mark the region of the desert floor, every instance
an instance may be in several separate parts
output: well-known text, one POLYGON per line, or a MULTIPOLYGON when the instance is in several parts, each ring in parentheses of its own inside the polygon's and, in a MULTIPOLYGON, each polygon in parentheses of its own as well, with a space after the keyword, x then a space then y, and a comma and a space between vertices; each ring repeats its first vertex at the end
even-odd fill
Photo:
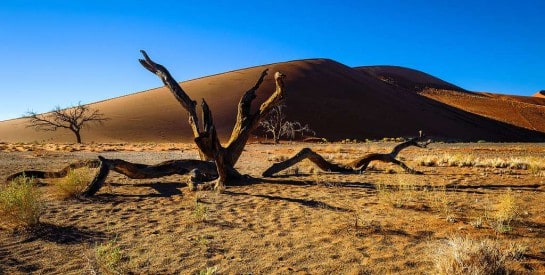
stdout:
MULTIPOLYGON (((51 180, 43 180, 42 190, 46 201, 46 209, 39 226, 31 230, 0 229, 0 274, 29 273, 85 274, 100 271, 107 273, 166 273, 195 274, 215 271, 220 274, 353 274, 398 273, 403 274, 434 273, 437 252, 451 237, 460 236, 477 240, 491 239, 505 252, 522 251, 521 255, 507 259, 509 268, 516 273, 545 273, 545 173, 542 167, 514 167, 497 168, 487 164, 503 161, 511 164, 530 159, 539 165, 545 163, 545 146, 541 144, 503 144, 481 143, 448 144, 432 143, 425 149, 411 147, 401 152, 398 158, 425 174, 412 176, 393 164, 375 163, 371 169, 362 174, 344 175, 320 171, 310 163, 304 162, 274 178, 264 178, 262 183, 228 188, 221 194, 211 191, 190 192, 186 186, 187 176, 175 176, 149 180, 133 180, 112 172, 105 185, 94 198, 62 200, 57 197, 51 180), (508 196, 515 199, 516 216, 509 224, 499 229, 497 219, 508 196), (98 253, 107 250, 120 257, 108 266, 98 253), (440 158, 460 161, 458 165, 423 165, 440 158)), ((94 158, 98 155, 149 164, 177 158, 198 158, 197 152, 191 144, 90 144, 81 146, 56 144, 5 144, 0 144, 0 179, 24 169, 55 171, 76 160, 94 158)), ((390 141, 352 144, 317 144, 295 143, 277 145, 249 144, 237 165, 241 172, 257 177, 274 162, 293 155, 303 147, 309 147, 339 162, 347 162, 370 152, 387 152, 396 144, 390 141)))

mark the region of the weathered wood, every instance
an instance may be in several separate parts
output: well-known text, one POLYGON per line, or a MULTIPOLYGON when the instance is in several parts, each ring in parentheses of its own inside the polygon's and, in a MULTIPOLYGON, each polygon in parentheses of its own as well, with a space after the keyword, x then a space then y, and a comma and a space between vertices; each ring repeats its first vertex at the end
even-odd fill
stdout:
MULTIPOLYGON (((188 113, 188 122, 193 132, 194 137, 203 139, 200 129, 199 121, 196 108, 197 102, 190 98, 175 79, 171 75, 169 71, 163 66, 154 62, 147 54, 144 50, 140 50, 144 57, 144 59, 139 59, 139 61, 144 68, 157 75, 174 96, 181 105, 188 113)), ((199 148, 199 153, 201 160, 212 160, 214 154, 209 147, 201 147, 201 145, 197 144, 199 148)))
POLYGON ((396 158, 400 151, 408 147, 413 146, 424 148, 432 141, 421 143, 420 142, 425 136, 420 136, 396 145, 391 152, 386 154, 378 153, 373 153, 367 154, 360 158, 345 165, 335 163, 327 160, 317 153, 308 148, 303 149, 291 158, 281 162, 275 163, 264 172, 262 174, 263 177, 271 177, 275 174, 288 168, 306 159, 309 160, 318 166, 321 170, 329 172, 350 173, 360 173, 366 170, 370 162, 375 161, 388 162, 401 166, 407 173, 416 174, 422 174, 422 172, 412 169, 402 162, 396 159, 396 158))
POLYGON ((234 128, 230 139, 227 146, 228 154, 230 158, 229 163, 233 165, 237 162, 250 135, 259 125, 259 122, 277 105, 282 103, 285 98, 285 85, 283 80, 286 76, 278 71, 274 74, 276 89, 266 101, 262 103, 259 109, 255 113, 251 114, 251 104, 255 97, 255 92, 267 74, 267 70, 265 70, 254 87, 245 93, 240 100, 238 107, 237 121, 234 128))
POLYGON ((71 164, 58 171, 50 171, 28 170, 22 171, 11 175, 7 177, 6 181, 11 181, 18 177, 25 176, 25 177, 45 179, 46 178, 61 178, 66 176, 69 171, 80 168, 86 167, 93 168, 97 168, 100 164, 100 160, 83 160, 71 164))
POLYGON ((268 69, 264 70, 253 87, 243 94, 239 102, 238 107, 237 119, 230 138, 225 147, 222 146, 219 140, 213 123, 212 114, 205 100, 202 101, 202 108, 203 126, 201 130, 196 113, 196 103, 187 94, 173 78, 165 67, 156 63, 143 51, 141 51, 144 56, 144 60, 140 59, 140 63, 147 69, 158 76, 174 95, 181 104, 189 113, 189 122, 191 126, 195 137, 195 141, 200 151, 201 159, 206 160, 214 160, 217 168, 217 172, 219 176, 216 187, 221 189, 228 181, 242 179, 242 175, 233 168, 242 153, 252 131, 256 129, 259 125, 259 121, 265 117, 271 109, 283 100, 285 91, 283 79, 285 76, 279 72, 274 73, 276 88, 272 94, 260 107, 256 112, 251 113, 251 104, 256 97, 255 93, 262 84, 267 73, 268 69))
POLYGON ((100 168, 94 179, 84 191, 82 195, 88 197, 94 195, 103 185, 110 171, 113 171, 124 175, 132 179, 150 179, 173 175, 183 175, 188 174, 194 170, 198 170, 199 180, 212 180, 218 177, 215 164, 213 162, 197 160, 170 160, 153 165, 149 165, 129 162, 119 159, 107 159, 99 155, 100 164, 100 168))
POLYGON ((396 159, 397 155, 404 149, 408 147, 413 146, 421 148, 426 148, 429 143, 431 143, 431 139, 425 142, 420 143, 424 138, 423 134, 419 135, 421 136, 410 139, 395 146, 390 153, 385 154, 377 153, 371 153, 364 156, 348 164, 351 167, 355 170, 362 171, 366 170, 367 167, 371 161, 377 161, 393 163, 398 165, 402 167, 406 172, 414 174, 419 174, 420 172, 414 170, 408 167, 402 162, 396 159))
MULTIPOLYGON (((81 195, 83 197, 89 197, 94 195, 103 186, 108 175, 110 171, 109 166, 101 162, 99 170, 92 181, 83 191, 81 195)), ((100 156, 99 159, 101 159, 100 156)))
POLYGON ((275 174, 292 166, 306 159, 310 160, 312 162, 324 171, 346 173, 353 172, 353 168, 330 162, 325 159, 320 155, 313 151, 309 148, 304 148, 293 157, 284 161, 274 164, 261 174, 264 177, 271 177, 275 174))

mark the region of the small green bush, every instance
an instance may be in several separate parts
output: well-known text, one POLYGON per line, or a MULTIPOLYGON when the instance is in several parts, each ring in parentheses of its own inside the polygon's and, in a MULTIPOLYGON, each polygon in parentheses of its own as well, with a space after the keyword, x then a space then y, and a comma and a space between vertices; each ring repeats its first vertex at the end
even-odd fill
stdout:
POLYGON ((197 222, 203 222, 206 220, 208 209, 206 205, 202 203, 201 203, 197 200, 196 199, 193 212, 194 220, 197 222))
POLYGON ((99 270, 107 274, 122 274, 121 261, 122 263, 123 255, 121 249, 117 243, 116 238, 105 243, 100 244, 95 247, 95 255, 99 270))
POLYGON ((14 179, 6 185, 0 186, 0 215, 2 215, 2 220, 11 225, 18 226, 31 226, 39 223, 39 217, 43 214, 44 206, 42 199, 40 190, 37 187, 33 178, 22 176, 14 179))

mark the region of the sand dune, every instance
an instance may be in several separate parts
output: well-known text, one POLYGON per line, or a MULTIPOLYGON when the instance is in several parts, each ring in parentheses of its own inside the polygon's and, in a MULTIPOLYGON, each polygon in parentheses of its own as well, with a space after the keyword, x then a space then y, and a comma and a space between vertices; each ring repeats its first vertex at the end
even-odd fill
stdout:
POLYGON ((543 91, 540 91, 534 94, 533 97, 545 98, 545 90, 541 90, 543 91))
POLYGON ((362 66, 353 68, 359 71, 365 72, 381 80, 389 83, 395 86, 411 90, 418 91, 428 88, 432 88, 459 91, 465 91, 464 89, 455 85, 423 72, 408 68, 396 66, 362 66))
MULTIPOLYGON (((472 105, 474 101, 468 99, 462 104, 456 104, 456 100, 447 100, 442 96, 423 96, 417 93, 407 93, 407 87, 446 89, 474 97, 476 93, 469 93, 456 86, 418 71, 397 67, 360 67, 355 69, 328 59, 313 59, 272 64, 243 69, 183 82, 180 84, 194 100, 205 98, 212 109, 218 132, 224 138, 228 136, 235 121, 237 104, 241 95, 252 86, 263 69, 269 68, 271 73, 258 91, 254 109, 274 90, 272 72, 281 71, 287 75, 286 83, 288 91, 286 103, 288 119, 307 123, 316 131, 317 135, 331 140, 376 138, 415 135, 420 129, 432 136, 461 140, 516 141, 542 140, 545 136, 543 127, 539 115, 544 104, 533 104, 524 101, 544 101, 536 97, 524 97, 511 106, 521 114, 520 118, 510 117, 501 104, 488 108, 486 98, 490 98, 493 103, 501 100, 492 96, 480 95, 484 100, 482 104, 472 105), (385 75, 391 78, 397 85, 380 80, 385 75)), ((185 112, 166 88, 162 87, 125 96, 91 104, 92 108, 98 108, 110 119, 102 126, 93 127, 82 132, 83 142, 180 142, 193 140, 185 112)), ((70 142, 75 139, 69 131, 39 132, 26 128, 26 120, 16 119, 0 122, 0 141, 23 142, 41 141, 70 142)), ((165 63, 167 67, 176 66, 165 63)))

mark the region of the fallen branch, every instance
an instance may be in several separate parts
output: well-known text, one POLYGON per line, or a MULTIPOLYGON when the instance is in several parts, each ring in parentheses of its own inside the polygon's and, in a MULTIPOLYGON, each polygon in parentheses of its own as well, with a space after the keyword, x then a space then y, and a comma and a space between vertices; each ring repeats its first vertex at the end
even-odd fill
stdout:
POLYGON ((381 153, 373 153, 367 154, 360 158, 345 165, 328 161, 320 155, 309 148, 304 148, 293 157, 284 161, 274 164, 261 174, 264 177, 271 177, 275 174, 288 168, 306 159, 310 160, 322 170, 327 172, 350 173, 360 173, 366 170, 370 162, 377 161, 392 163, 401 166, 407 173, 416 174, 422 174, 422 172, 412 169, 396 158, 400 151, 410 146, 414 146, 422 148, 426 148, 431 141, 421 142, 421 140, 425 137, 421 134, 420 136, 401 143, 394 147, 390 153, 383 154, 381 153))
POLYGON ((66 176, 69 171, 80 168, 87 167, 92 168, 96 168, 100 166, 100 160, 83 160, 71 164, 58 171, 54 172, 47 171, 29 170, 22 171, 11 175, 7 177, 6 181, 11 181, 18 177, 24 176, 25 177, 44 179, 49 178, 61 178, 66 176))
MULTIPOLYGON (((195 160, 171 160, 152 165, 141 164, 128 162, 120 159, 109 159, 99 156, 100 163, 100 169, 93 180, 81 194, 86 197, 93 196, 103 185, 110 171, 113 171, 124 175, 132 179, 148 179, 157 178, 174 175, 185 175, 193 172, 192 182, 210 181, 218 178, 214 162, 195 160)), ((187 184, 192 186, 192 183, 187 184)))

